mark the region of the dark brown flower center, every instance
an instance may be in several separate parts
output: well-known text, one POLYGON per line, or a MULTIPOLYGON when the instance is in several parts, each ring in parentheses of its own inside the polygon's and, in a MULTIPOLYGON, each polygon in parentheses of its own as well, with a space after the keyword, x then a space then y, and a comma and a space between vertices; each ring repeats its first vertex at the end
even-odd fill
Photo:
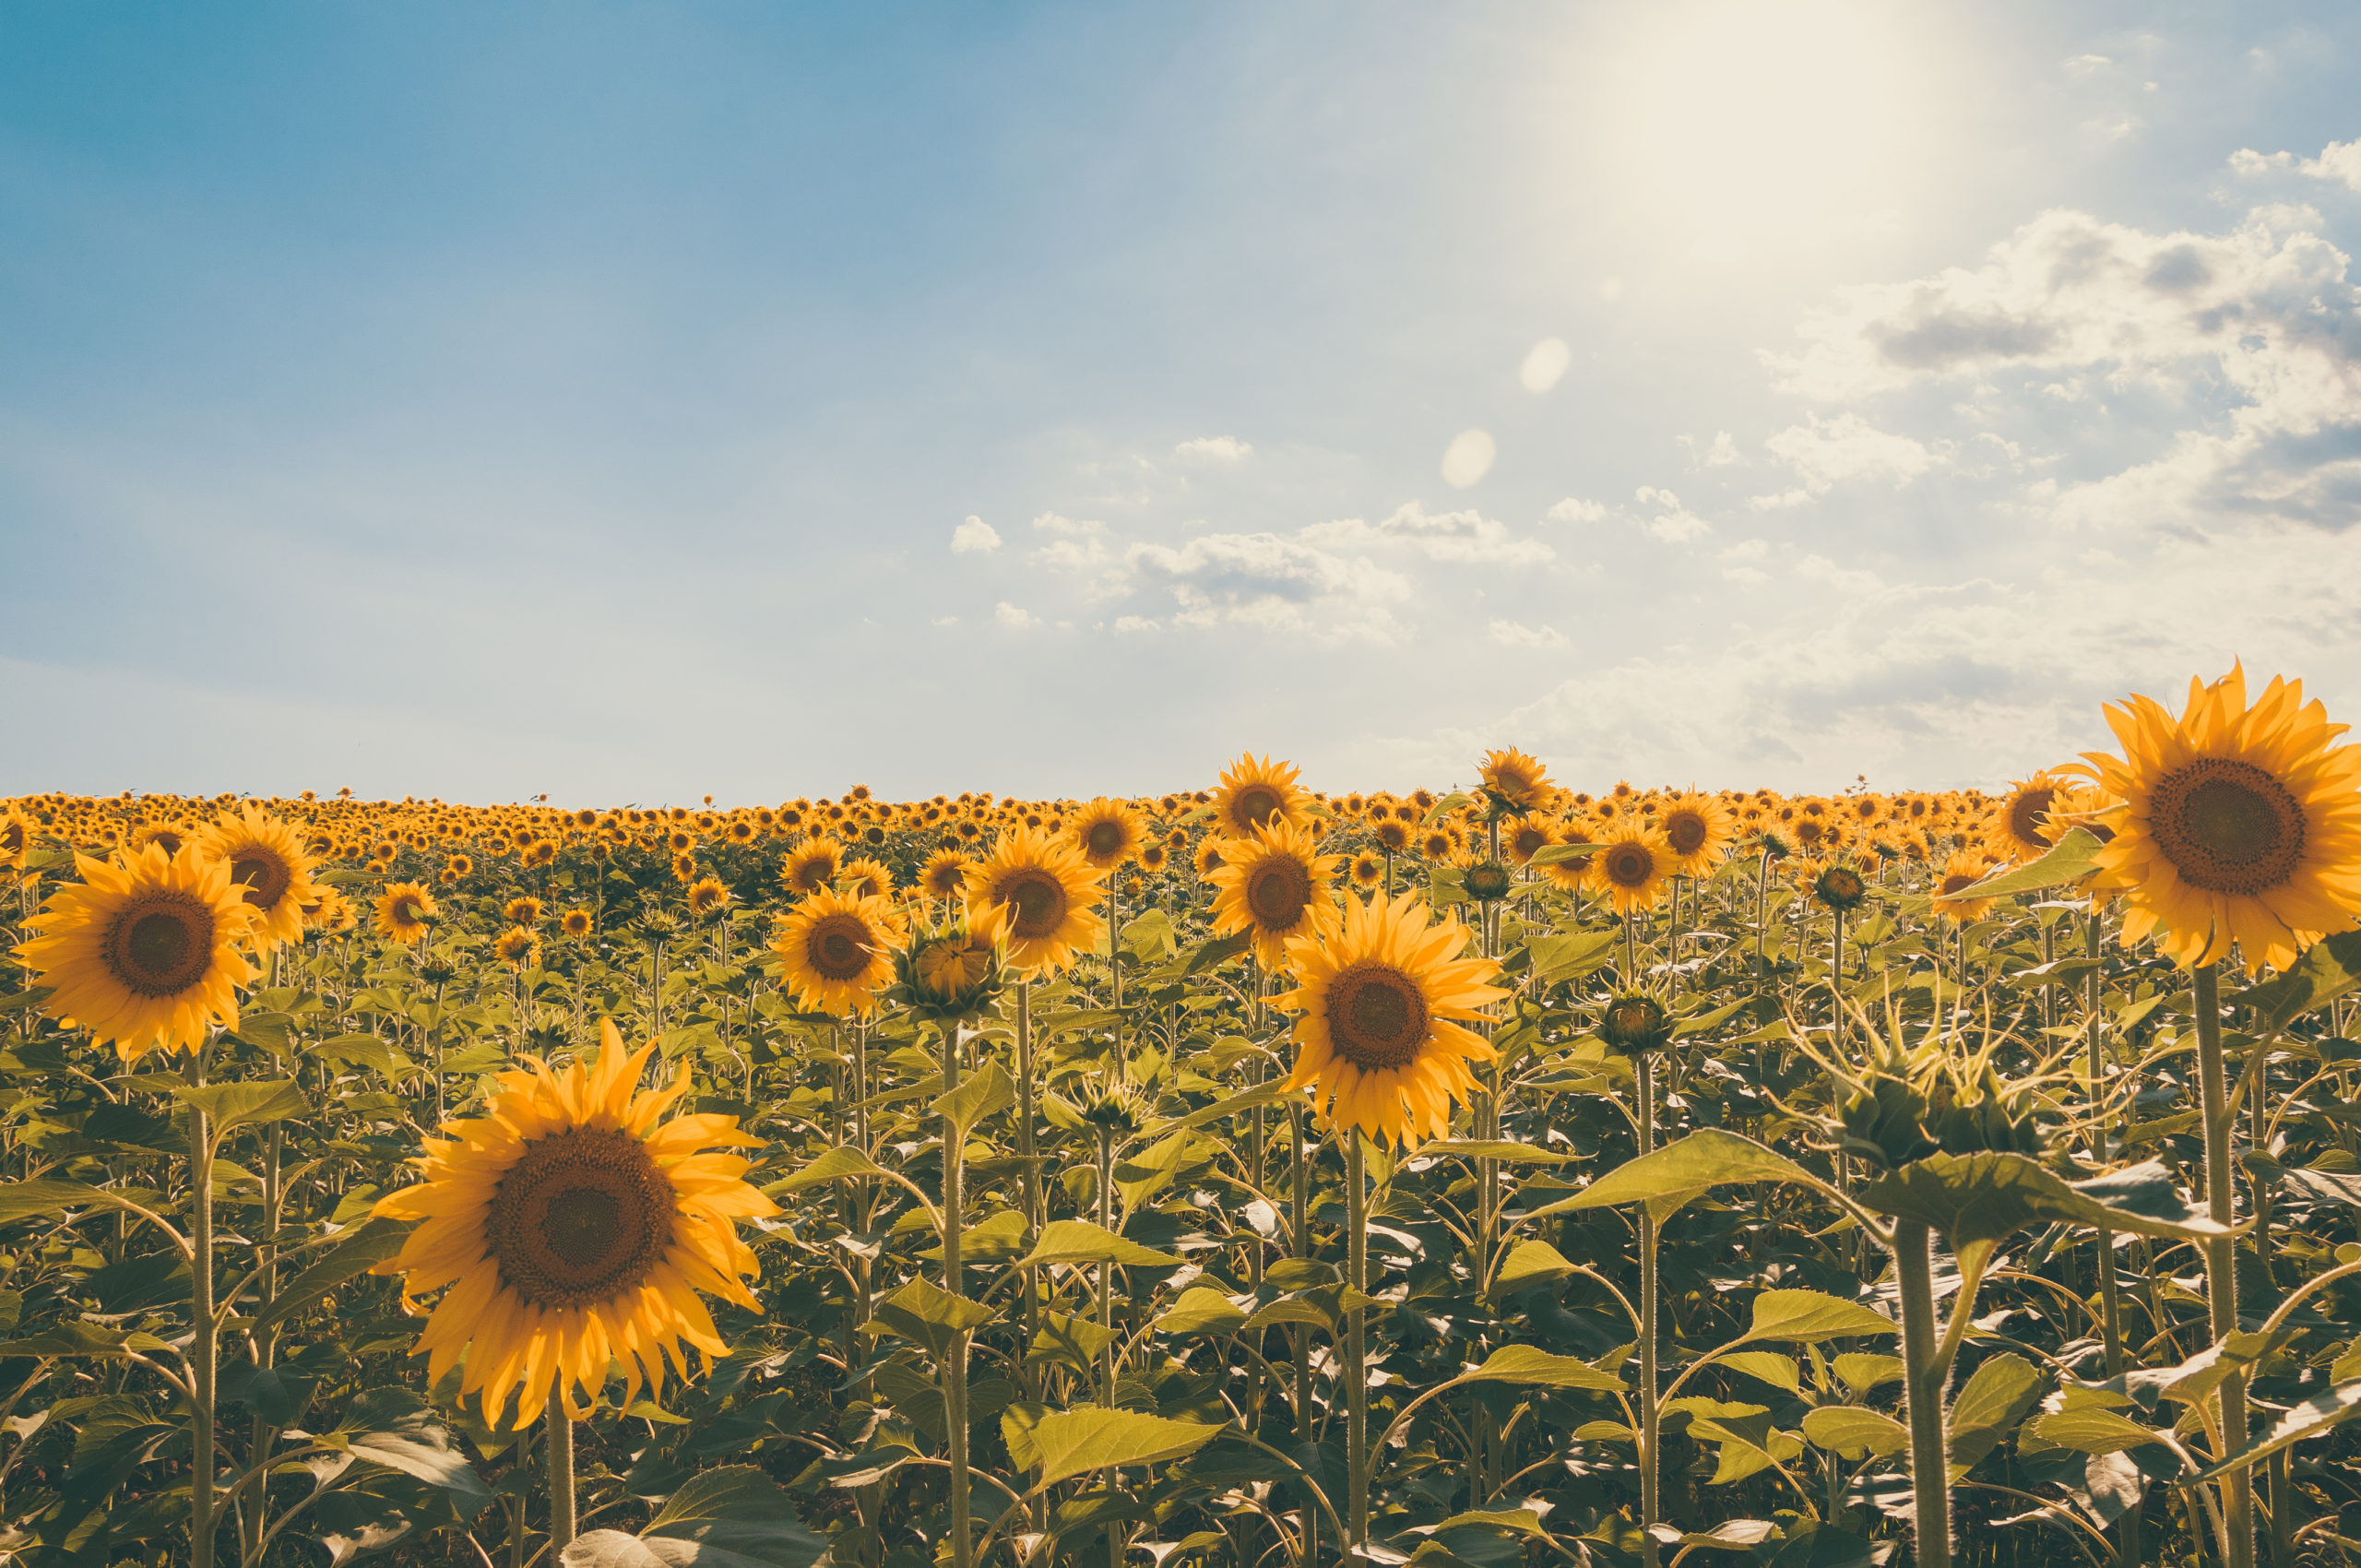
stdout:
POLYGON ((1248 874, 1244 889, 1247 907, 1256 923, 1266 930, 1291 931, 1301 919, 1311 899, 1312 888, 1307 867, 1291 856, 1264 861, 1248 874))
POLYGON ((1036 940, 1054 935, 1063 921, 1068 909, 1068 897, 1062 883, 1051 873, 1038 868, 1022 868, 1002 883, 998 900, 1012 910, 1011 935, 1019 939, 1036 940))
POLYGON ((1121 825, 1114 821, 1100 821, 1091 826, 1086 837, 1087 849, 1095 858, 1109 858, 1119 855, 1124 848, 1125 835, 1121 825))
POLYGON ((1401 1067, 1415 1060, 1429 1038, 1432 1016, 1423 990, 1413 978, 1393 966, 1371 960, 1347 967, 1329 983, 1326 1015, 1332 1043, 1337 1054, 1364 1070, 1401 1067))
POLYGON ((125 908, 116 917, 108 933, 106 953, 112 976, 127 990, 147 997, 171 996, 190 988, 207 973, 212 960, 215 929, 212 912, 197 900, 181 892, 152 892, 125 908))
POLYGON ((1634 889, 1645 886, 1655 871, 1655 856, 1644 845, 1625 844, 1614 847, 1606 852, 1604 873, 1609 881, 1620 887, 1634 889))
POLYGON ((2166 774, 2155 787, 2149 823, 2159 847, 2184 881, 2208 892, 2253 895, 2284 885, 2302 863, 2307 825, 2300 804, 2284 784, 2259 766, 2241 761, 2203 757, 2166 774))
POLYGON ((1671 814, 1665 823, 1665 833, 1670 848, 1682 857, 1694 854, 1704 847, 1709 834, 1709 826, 1702 814, 1689 810, 1679 810, 1671 814))
POLYGON ((1946 898, 1974 885, 1980 878, 1967 873, 1952 873, 1942 878, 1935 896, 1939 898, 1946 898))
POLYGON ((242 846, 232 851, 231 880, 241 887, 245 903, 266 911, 274 909, 292 884, 292 869, 279 854, 259 845, 242 846))
POLYGON ((1264 787, 1255 786, 1243 790, 1237 798, 1234 808, 1237 818, 1242 823, 1258 826, 1264 825, 1280 811, 1283 802, 1277 793, 1264 787))
POLYGON ((2047 844, 2052 842, 2052 836, 2044 826, 2042 819, 2052 808, 2057 793, 2053 788, 2022 790, 2010 806, 2010 826, 2011 833, 2020 842, 2047 844))
POLYGON ((833 982, 851 981, 869 968, 872 933, 864 922, 848 914, 833 914, 815 923, 805 942, 807 958, 813 968, 824 980, 833 982))
POLYGON ((671 1189, 639 1140, 620 1130, 575 1128, 531 1141, 494 1190, 486 1224, 486 1241, 504 1282, 527 1301, 548 1310, 601 1303, 642 1283, 662 1259, 673 1239, 671 1189))

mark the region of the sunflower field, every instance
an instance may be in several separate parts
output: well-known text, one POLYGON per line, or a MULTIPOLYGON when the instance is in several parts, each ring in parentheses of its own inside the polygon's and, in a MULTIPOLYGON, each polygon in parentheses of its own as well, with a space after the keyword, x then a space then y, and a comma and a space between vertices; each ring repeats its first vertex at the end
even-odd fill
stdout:
POLYGON ((1142 800, 802 799, 766 808, 468 808, 411 800, 29 796, 0 803, 8 962, 0 992, 0 1560, 30 1567, 101 1562, 756 1568, 1291 1568, 1299 1564, 2298 1564, 2361 1553, 2361 754, 2296 683, 2231 671, 2170 707, 2138 696, 2106 710, 2118 742, 1994 794, 1582 790, 1506 748, 1439 791, 1327 795, 1251 754, 1203 788, 1142 800))

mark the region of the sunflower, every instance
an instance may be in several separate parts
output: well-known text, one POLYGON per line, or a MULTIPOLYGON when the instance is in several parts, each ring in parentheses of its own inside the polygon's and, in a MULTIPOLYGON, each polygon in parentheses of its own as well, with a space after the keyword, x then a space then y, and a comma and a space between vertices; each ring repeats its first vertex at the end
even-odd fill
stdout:
POLYGON ((2352 925, 2361 895, 2361 748, 2330 744, 2349 727, 2328 723, 2322 704, 2303 702, 2301 683, 2275 678, 2249 706, 2242 666, 2210 685, 2193 679, 2187 708, 2177 721, 2154 700, 2137 695, 2106 712, 2126 754, 2086 754, 2103 790, 2119 802, 2100 818, 2114 836, 2097 853, 2095 886, 2122 892, 2126 944, 2157 935, 2165 954, 2184 967, 2221 962, 2236 941, 2249 974, 2266 965, 2284 968, 2322 933, 2352 925))
POLYGON ((1389 853, 1399 854, 1406 852, 1410 847, 1413 825, 1396 818, 1389 818, 1374 824, 1373 834, 1381 847, 1389 853))
POLYGON ((503 909, 503 918, 514 925, 530 926, 539 922, 544 907, 540 898, 531 896, 523 896, 511 899, 503 909))
POLYGON ((329 934, 338 934, 357 929, 359 922, 357 914, 341 892, 332 887, 321 885, 314 888, 314 901, 303 907, 303 917, 307 926, 329 934))
POLYGON ((1011 964, 1022 973, 1053 973, 1064 968, 1078 951, 1093 949, 1105 934, 1105 922, 1092 911, 1100 900, 1104 873, 1091 868, 1074 842, 1036 827, 1016 827, 1003 834, 988 857, 968 870, 967 885, 968 905, 1003 909, 1008 916, 1006 938, 1011 964))
POLYGON ((300 941, 303 925, 303 907, 314 900, 313 861, 293 826, 250 805, 239 815, 226 816, 193 837, 196 852, 201 857, 219 861, 229 866, 231 881, 242 888, 243 899, 256 911, 254 939, 257 952, 267 952, 283 943, 300 941))
POLYGON ((1808 865, 1797 873, 1815 901, 1839 914, 1848 914, 1858 909, 1868 899, 1868 887, 1856 866, 1843 861, 1833 861, 1823 864, 1808 865))
POLYGON ((863 857, 848 861, 836 878, 836 885, 857 897, 888 897, 895 891, 891 870, 874 859, 863 857))
POLYGON ((568 937, 578 938, 587 935, 593 928, 593 917, 590 911, 579 908, 566 911, 560 919, 560 931, 568 937))
POLYGON ((1459 849, 1459 839, 1455 832, 1448 827, 1438 826, 1422 833, 1418 841, 1418 851, 1423 858, 1432 861, 1449 861, 1459 849))
POLYGON ((23 857, 32 843, 35 830, 32 822, 19 810, 13 805, 0 808, 0 865, 13 864, 23 857))
POLYGON ((1611 897, 1619 916, 1652 909, 1661 899, 1666 881, 1673 870, 1675 857, 1661 837, 1639 826, 1635 819, 1623 819, 1624 824, 1601 836, 1601 849, 1591 858, 1590 876, 1592 887, 1611 897))
POLYGON ((2012 784, 1987 828, 1987 841, 1997 855, 2004 861, 2033 860, 2047 852, 2059 835, 2049 826, 2048 815, 2073 781, 2057 770, 2041 770, 2024 781, 2012 784))
POLYGON ((1076 814, 1067 829, 1086 861, 1094 868, 1106 872, 1121 864, 1138 851, 1146 832, 1145 817, 1139 810, 1125 802, 1103 797, 1093 800, 1076 814))
POLYGON ((1354 885, 1365 890, 1378 886, 1383 880, 1384 868, 1383 858, 1372 851, 1363 850, 1354 856, 1349 864, 1348 876, 1354 885))
POLYGON ((238 1021, 236 989, 260 978, 239 948, 248 942, 256 915, 221 861, 189 853, 172 856, 153 846, 109 862, 77 856, 81 882, 61 887, 27 926, 42 933, 13 949, 37 985, 50 989, 43 1011, 89 1030, 98 1043, 113 1042, 126 1063, 154 1049, 195 1051, 216 1023, 234 1030, 238 1021))
POLYGON ((804 1006, 838 1016, 873 1011, 880 992, 893 980, 895 951, 907 935, 907 923, 884 897, 825 889, 799 904, 784 917, 771 948, 780 958, 785 984, 804 1006))
POLYGON ((1299 772, 1293 765, 1257 758, 1249 752, 1220 775, 1220 785, 1212 801, 1215 818, 1224 830, 1239 837, 1276 818, 1291 825, 1300 825, 1308 819, 1309 794, 1295 784, 1299 772))
POLYGON ((1454 1020, 1478 1019, 1481 1008, 1509 993, 1488 983, 1500 970, 1493 960, 1458 956, 1472 934, 1453 917, 1430 925, 1430 910, 1414 893, 1394 899, 1347 900, 1339 928, 1325 938, 1299 936, 1288 944, 1287 959, 1299 979, 1298 988, 1272 998, 1273 1007, 1298 1015, 1292 1032, 1299 1054, 1286 1087, 1290 1091, 1311 1088, 1316 1108, 1334 1125, 1358 1127, 1374 1141, 1397 1145, 1447 1134, 1453 1099, 1471 1099, 1476 1086, 1465 1063, 1493 1059, 1492 1047, 1454 1020))
POLYGON ((1658 820, 1658 829, 1675 860, 1674 873, 1694 877, 1709 875, 1725 857, 1736 833, 1735 817, 1720 800, 1692 790, 1673 796, 1666 802, 1658 820))
POLYGON ((375 927, 382 938, 404 944, 416 943, 427 934, 432 921, 439 915, 438 908, 423 885, 416 883, 389 884, 381 894, 375 905, 375 927))
POLYGON ((1548 780, 1544 764, 1513 747, 1489 751, 1479 764, 1480 785, 1495 817, 1504 814, 1521 816, 1536 809, 1546 807, 1556 791, 1548 780))
POLYGON ((975 1016, 995 1002, 1006 979, 1002 951, 1010 923, 1005 907, 968 905, 950 922, 920 932, 894 956, 896 981, 890 995, 908 1005, 917 1022, 955 1023, 975 1016))
POLYGON ((1342 856, 1317 856, 1312 837, 1301 828, 1279 823, 1252 830, 1231 841, 1226 861, 1207 877, 1216 892, 1212 913, 1216 935, 1252 932, 1256 956, 1266 968, 1275 969, 1285 963, 1289 942, 1299 935, 1321 939, 1335 930, 1341 918, 1330 888, 1333 873, 1342 856))
POLYGON ((472 858, 465 853, 455 853, 448 856, 441 879, 446 883, 456 882, 470 874, 474 868, 472 858))
POLYGON ((671 873, 675 881, 686 887, 701 880, 703 873, 699 863, 693 854, 679 854, 672 857, 671 865, 671 873))
POLYGON ((790 851, 783 861, 780 869, 780 880, 798 896, 808 896, 832 885, 844 861, 842 846, 831 837, 820 836, 809 838, 790 851))
POLYGON ((956 898, 962 896, 967 869, 975 862, 973 857, 955 848, 946 847, 935 851, 920 867, 918 875, 918 885, 927 896, 942 898, 956 898))
POLYGON ((684 1341, 712 1359, 727 1353, 697 1290, 760 1311, 742 1280, 759 1276, 759 1263, 736 1234, 734 1220, 771 1217, 777 1209, 742 1179, 751 1162, 721 1149, 759 1145, 729 1115, 693 1113, 658 1126, 658 1116, 690 1086, 685 1065, 666 1088, 633 1092, 653 1046, 627 1052, 612 1022, 603 1020, 599 1057, 553 1070, 537 1057, 497 1075, 501 1088, 481 1118, 446 1123, 414 1163, 424 1180, 378 1200, 374 1216, 423 1221, 374 1273, 402 1276, 406 1302, 447 1286, 411 1353, 429 1355, 429 1387, 465 1360, 460 1396, 478 1395, 487 1424, 496 1423, 513 1394, 519 1396, 512 1427, 524 1429, 555 1393, 571 1419, 583 1419, 614 1362, 627 1380, 623 1405, 631 1405, 642 1382, 660 1393, 668 1356, 685 1380, 684 1341))
POLYGON ((171 822, 146 823, 134 829, 129 837, 128 847, 136 852, 152 845, 161 848, 168 856, 178 854, 191 837, 181 824, 171 822))
POLYGON ((1138 862, 1144 872, 1154 873, 1165 870, 1169 861, 1169 852, 1167 846, 1161 841, 1147 843, 1139 850, 1138 862))
POLYGON ((1501 847, 1509 861, 1521 868, 1530 865, 1533 854, 1540 849, 1559 841, 1557 832, 1548 823, 1527 816, 1511 825, 1501 835, 1501 847))
POLYGON ((1224 863, 1224 856, 1228 846, 1218 835, 1209 834, 1198 843, 1192 857, 1193 867, 1200 877, 1208 877, 1224 863))
POLYGON ((523 969, 537 966, 540 961, 541 943, 534 931, 523 924, 513 926, 497 938, 493 945, 493 953, 496 959, 513 969, 523 969))
POLYGON ((1964 924, 1981 918, 1991 907, 1993 898, 1963 899, 1952 897, 1984 878, 1992 870, 1992 862, 1986 851, 1965 849, 1953 851, 1944 862, 1941 873, 1929 895, 1934 912, 1955 924, 1964 924))

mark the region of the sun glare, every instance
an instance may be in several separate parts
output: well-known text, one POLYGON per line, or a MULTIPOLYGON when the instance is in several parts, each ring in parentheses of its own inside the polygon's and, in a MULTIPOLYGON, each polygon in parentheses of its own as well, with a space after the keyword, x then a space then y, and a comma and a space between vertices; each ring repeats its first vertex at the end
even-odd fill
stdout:
POLYGON ((1696 5, 1659 9, 1615 48, 1606 115, 1613 174, 1624 194, 1680 250, 1703 259, 1730 259, 1770 246, 1783 250, 1892 229, 1916 188, 1930 116, 1929 41, 1904 29, 1897 9, 1836 0, 1696 5))

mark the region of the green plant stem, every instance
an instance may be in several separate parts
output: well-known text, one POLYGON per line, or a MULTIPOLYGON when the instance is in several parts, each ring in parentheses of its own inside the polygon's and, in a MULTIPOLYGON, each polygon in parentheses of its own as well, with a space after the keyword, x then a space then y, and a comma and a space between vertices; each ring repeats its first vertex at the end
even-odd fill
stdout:
MULTIPOLYGON (((193 1568, 210 1568, 215 1557, 214 1542, 216 1386, 219 1329, 214 1300, 213 1227, 208 1117, 194 1103, 189 1108, 193 1343, 188 1353, 192 1396, 191 1491, 190 1518, 193 1568)), ((202 1046, 192 1051, 186 1075, 192 1087, 203 1087, 207 1077, 202 1046)))
MULTIPOLYGON (((1661 1512, 1660 1480, 1659 1284, 1656 1253, 1656 1218, 1651 1203, 1642 1202, 1638 1218, 1639 1264, 1641 1274, 1639 1340, 1641 1419, 1642 1553, 1646 1568, 1655 1568, 1659 1559, 1654 1530, 1661 1512)), ((1636 1094, 1638 1154, 1643 1158, 1653 1152, 1655 1115, 1654 1054, 1643 1052, 1631 1058, 1637 1083, 1636 1094)))
MULTIPOLYGON (((1358 1555, 1368 1541, 1371 1459, 1367 1450, 1368 1401, 1364 1309, 1356 1304, 1347 1313, 1344 1375, 1347 1383, 1349 1500, 1347 1554, 1358 1555)), ((1343 1129, 1347 1203, 1347 1287, 1354 1292, 1367 1291, 1367 1209, 1361 1135, 1358 1128, 1343 1129)))
MULTIPOLYGON (((968 1568, 972 1548, 967 1412, 967 1331, 962 1327, 952 1332, 943 1372, 947 1459, 950 1467, 952 1568, 968 1568)), ((942 1235, 945 1290, 955 1297, 965 1298, 965 1278, 962 1262, 964 1134, 946 1111, 943 1123, 942 1235)), ((943 1087, 946 1097, 958 1086, 961 1064, 957 1022, 946 1021, 940 1025, 943 1041, 943 1087)))
MULTIPOLYGON (((2235 1223, 2235 1193, 2230 1143, 2234 1115, 2228 1100, 2216 968, 2203 963, 2193 971, 2193 992, 2205 1150, 2204 1172, 2210 1218, 2225 1226, 2235 1223)), ((2235 1239, 2218 1236, 2204 1242, 2211 1334, 2217 1345, 2237 1329, 2237 1307, 2235 1239)), ((2255 1556, 2250 1470, 2242 1467, 2222 1478, 2224 1554, 2230 1568, 2252 1568, 2255 1556)), ((2219 1386, 2217 1412, 2221 1444, 2216 1459, 2228 1459, 2248 1446, 2247 1379, 2235 1371, 2219 1386)))
POLYGON ((552 1386, 545 1411, 547 1459, 551 1520, 548 1559, 552 1564, 576 1536, 577 1525, 572 1424, 564 1399, 564 1384, 562 1379, 552 1386))
MULTIPOLYGON (((1300 1097, 1290 1097, 1286 1123, 1289 1134, 1292 1202, 1291 1236, 1293 1255, 1300 1260, 1311 1257, 1310 1199, 1310 1168, 1306 1154, 1303 1102, 1300 1097)), ((1313 1432, 1311 1393, 1312 1375, 1311 1334, 1308 1325, 1295 1324, 1289 1330, 1295 1367, 1295 1425, 1299 1440, 1309 1444, 1313 1432)), ((1299 1559, 1306 1563, 1315 1560, 1319 1524, 1317 1513, 1309 1507, 1304 1510, 1299 1559)))
POLYGON ((1909 1453, 1915 1510, 1915 1568, 1950 1568, 1951 1527, 1947 1447, 1944 1430, 1943 1388, 1948 1369, 1937 1344, 1931 1268, 1931 1232, 1923 1221, 1900 1219, 1895 1222, 1892 1245, 1900 1300, 1909 1453))
MULTIPOLYGON (((2091 1117, 2090 1147, 2094 1162, 2104 1165, 2108 1158, 2107 1139, 2101 1117, 2105 1017, 2101 1004, 2101 974, 2095 967, 2085 978, 2088 1086, 2087 1111, 2091 1117)), ((2110 1378, 2123 1374, 2127 1367, 2122 1334, 2121 1305, 2112 1232, 2102 1226, 2095 1232, 2106 1365, 2110 1378)), ((2117 1549, 2120 1568, 2139 1568, 2142 1548, 2142 1512, 2137 1501, 2117 1520, 2117 1549)), ((2102 954, 2101 921, 2094 904, 2085 921, 2085 955, 2095 961, 2102 954)))

